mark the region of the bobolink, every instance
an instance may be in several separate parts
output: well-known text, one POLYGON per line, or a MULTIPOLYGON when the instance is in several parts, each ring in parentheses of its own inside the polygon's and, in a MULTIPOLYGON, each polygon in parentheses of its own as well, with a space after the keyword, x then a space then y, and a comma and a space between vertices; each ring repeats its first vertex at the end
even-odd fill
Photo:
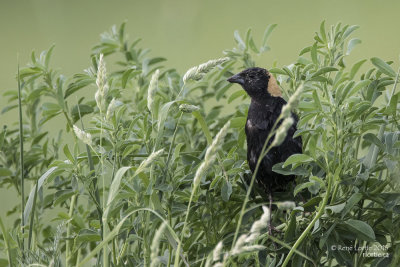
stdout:
MULTIPOLYGON (((245 127, 245 131, 247 138, 247 158, 250 169, 254 173, 261 151, 265 142, 281 112, 282 107, 287 103, 282 97, 281 91, 275 79, 266 69, 255 67, 245 70, 229 78, 228 81, 232 83, 236 83, 240 84, 250 97, 251 101, 249 108, 245 127)), ((302 142, 300 137, 293 138, 296 128, 298 117, 292 113, 291 115, 294 121, 293 125, 289 129, 285 139, 279 146, 271 148, 262 161, 256 175, 257 183, 269 194, 270 207, 272 202, 272 193, 284 190, 294 179, 293 175, 288 176, 279 174, 272 171, 273 165, 284 161, 293 154, 302 153, 302 142)), ((268 145, 272 142, 273 138, 270 138, 268 145)))

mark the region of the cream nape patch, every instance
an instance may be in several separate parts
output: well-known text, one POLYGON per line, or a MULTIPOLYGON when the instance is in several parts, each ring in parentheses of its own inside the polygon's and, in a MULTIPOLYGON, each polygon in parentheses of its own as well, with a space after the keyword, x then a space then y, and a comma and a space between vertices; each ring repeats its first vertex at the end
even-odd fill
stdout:
POLYGON ((267 91, 273 96, 276 97, 281 97, 282 95, 281 89, 280 88, 274 76, 270 74, 269 73, 270 78, 269 78, 267 91))

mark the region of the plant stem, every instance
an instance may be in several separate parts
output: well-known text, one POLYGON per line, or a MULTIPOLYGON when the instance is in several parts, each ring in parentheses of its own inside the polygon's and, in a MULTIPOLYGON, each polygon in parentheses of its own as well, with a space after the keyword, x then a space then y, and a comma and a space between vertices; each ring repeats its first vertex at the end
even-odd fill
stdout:
MULTIPOLYGON (((170 267, 171 266, 172 258, 172 247, 170 243, 168 245, 169 255, 168 260, 167 267, 170 267)), ((168 200, 169 203, 168 208, 168 221, 169 225, 172 225, 171 207, 172 206, 171 204, 171 200, 168 200)))
POLYGON ((78 252, 75 266, 77 267, 79 262, 80 262, 81 253, 81 249, 78 249, 78 252))
MULTIPOLYGON (((252 188, 254 184, 255 178, 259 168, 261 161, 262 157, 260 156, 258 161, 249 186, 247 190, 246 196, 242 206, 237 225, 231 249, 233 249, 234 246, 238 235, 241 224, 245 210, 245 208, 249 199, 252 188)), ((265 147, 265 144, 262 150, 262 152, 264 151, 265 147)), ((264 153, 260 153, 260 155, 262 154, 264 153)), ((266 144, 268 142, 264 143, 266 144)))
MULTIPOLYGON (((103 228, 102 213, 102 209, 101 205, 99 192, 98 187, 98 181, 94 168, 93 160, 91 152, 89 145, 85 145, 89 165, 89 169, 91 174, 93 190, 94 190, 94 197, 92 197, 95 203, 96 208, 100 225, 100 233, 102 240, 103 238, 103 228)), ((79 105, 77 105, 78 109, 79 116, 81 123, 82 130, 85 131, 85 129, 80 111, 79 105)), ((74 134, 75 138, 77 137, 74 134)), ((92 196, 91 192, 90 195, 92 196)))
POLYGON ((168 153, 168 155, 165 168, 165 173, 163 178, 162 183, 164 183, 168 174, 168 169, 169 163, 171 159, 171 155, 173 146, 174 146, 177 132, 179 124, 181 120, 183 113, 182 111, 177 121, 174 131, 172 139, 168 153))
MULTIPOLYGON (((356 147, 354 155, 354 157, 357 161, 358 159, 358 154, 361 141, 361 134, 359 134, 359 135, 356 142, 356 147)), ((359 128, 362 128, 362 124, 361 127, 359 128)))
POLYGON ((71 219, 73 215, 74 208, 76 200, 77 194, 74 194, 71 198, 70 208, 69 210, 69 214, 68 214, 70 219, 69 219, 67 227, 67 238, 68 238, 66 242, 66 261, 65 266, 67 267, 71 265, 69 263, 72 252, 71 249, 71 240, 69 240, 69 238, 71 234, 71 219))
POLYGON ((38 189, 38 184, 39 178, 36 182, 35 188, 35 192, 33 202, 31 216, 29 229, 28 242, 28 250, 32 249, 31 248, 32 235, 33 229, 34 218, 35 214, 36 204, 38 189))
POLYGON ((124 255, 126 250, 127 250, 128 244, 127 238, 122 246, 122 249, 121 249, 117 259, 116 266, 119 266, 119 264, 121 260, 121 259, 124 255))
MULTIPOLYGON (((101 168, 102 186, 102 208, 103 206, 102 214, 104 215, 105 210, 106 206, 106 188, 105 184, 104 165, 104 153, 101 152, 100 159, 101 168)), ((108 267, 108 256, 107 243, 105 243, 103 249, 103 267, 108 267)), ((107 218, 103 218, 105 217, 103 215, 101 219, 103 223, 103 237, 108 235, 108 231, 107 218)), ((100 131, 100 148, 102 148, 103 125, 103 120, 101 120, 100 131)), ((102 117, 102 113, 100 109, 100 117, 102 117)))
POLYGON ((282 267, 283 267, 287 266, 291 258, 295 252, 297 248, 305 238, 310 231, 313 227, 317 220, 323 215, 324 209, 328 201, 330 194, 332 186, 332 181, 334 178, 332 174, 329 174, 328 187, 325 196, 321 205, 316 215, 311 222, 306 228, 301 235, 296 241, 286 257, 284 263, 283 261, 282 267))
MULTIPOLYGON (((162 184, 165 183, 166 179, 168 175, 168 167, 171 157, 172 149, 175 143, 175 140, 179 124, 181 120, 183 113, 182 111, 181 113, 176 124, 174 132, 170 146, 168 153, 167 162, 166 160, 166 165, 162 182, 162 184)), ((169 199, 168 201, 168 206, 167 204, 168 214, 168 220, 170 225, 172 225, 171 213, 172 205, 171 206, 172 203, 169 199)), ((168 246, 169 254, 167 266, 170 267, 172 259, 172 248, 170 243, 168 246)), ((162 191, 160 193, 161 195, 160 200, 162 197, 163 193, 162 191)))
POLYGON ((113 251, 112 249, 113 256, 113 260, 115 265, 117 263, 116 252, 116 241, 115 239, 111 242, 113 242, 112 245, 112 246, 113 251))
MULTIPOLYGON (((190 211, 190 207, 192 202, 193 196, 195 192, 197 189, 197 187, 194 187, 191 194, 189 202, 186 213, 185 219, 182 230, 180 238, 180 240, 183 240, 184 230, 185 232, 188 216, 190 211)), ((179 255, 181 247, 182 241, 181 242, 180 241, 176 250, 175 257, 175 261, 174 266, 179 266, 179 255)))
POLYGON ((7 252, 9 266, 11 267, 15 266, 13 264, 13 259, 11 253, 12 253, 11 248, 9 242, 9 234, 6 230, 0 215, 0 228, 2 232, 4 241, 5 248, 7 252))
MULTIPOLYGON (((114 157, 112 171, 111 180, 111 184, 114 179, 117 162, 116 161, 118 154, 116 150, 115 145, 114 146, 114 157)), ((112 254, 114 265, 118 264, 117 263, 116 248, 116 239, 112 240, 112 254)), ((108 227, 111 229, 110 224, 108 227)), ((105 205, 104 202, 103 205, 105 205)))
POLYGON ((339 186, 339 183, 336 183, 333 191, 332 196, 330 203, 331 205, 334 204, 334 200, 335 201, 339 186))
POLYGON ((18 66, 17 74, 18 86, 18 97, 19 119, 19 131, 20 153, 20 166, 21 182, 20 186, 21 188, 21 227, 22 239, 21 248, 23 252, 24 250, 24 228, 25 220, 24 216, 25 204, 24 181, 24 162, 23 135, 23 128, 22 115, 21 90, 20 77, 19 64, 18 66))
MULTIPOLYGON (((335 133, 334 131, 335 139, 335 148, 333 164, 337 164, 336 159, 337 159, 338 149, 338 131, 337 127, 338 123, 336 121, 335 133)), ((332 205, 334 203, 339 186, 339 183, 335 183, 335 186, 330 203, 332 205)), ((339 159, 339 164, 341 164, 340 160, 339 159)), ((341 152, 342 151, 338 152, 341 153, 341 152)), ((328 167, 329 169, 329 166, 328 167)))

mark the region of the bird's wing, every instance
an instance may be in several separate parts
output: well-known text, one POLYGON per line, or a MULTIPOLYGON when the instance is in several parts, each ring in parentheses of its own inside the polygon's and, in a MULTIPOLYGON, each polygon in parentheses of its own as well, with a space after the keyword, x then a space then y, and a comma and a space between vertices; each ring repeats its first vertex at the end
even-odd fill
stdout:
MULTIPOLYGON (((272 121, 265 120, 260 122, 255 123, 249 118, 246 123, 246 127, 245 127, 247 139, 247 144, 248 148, 247 153, 248 162, 251 170, 254 171, 259 156, 266 140, 270 132, 270 128, 272 128, 272 121)), ((265 161, 272 162, 273 160, 271 156, 267 156, 263 161, 263 165, 265 161)), ((272 139, 268 142, 271 143, 272 139)), ((268 165, 267 162, 265 162, 266 165, 268 165)))

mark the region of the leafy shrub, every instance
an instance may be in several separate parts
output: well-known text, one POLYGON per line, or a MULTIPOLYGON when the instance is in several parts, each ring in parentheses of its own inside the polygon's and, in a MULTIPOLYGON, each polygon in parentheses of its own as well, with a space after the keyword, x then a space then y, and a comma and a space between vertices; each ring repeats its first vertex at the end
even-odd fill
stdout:
POLYGON ((19 71, 20 91, 6 91, 10 104, 3 112, 17 108, 19 99, 24 112, 20 119, 23 132, 23 157, 18 153, 19 137, 18 127, 5 127, 0 134, 1 186, 13 187, 20 194, 22 203, 12 208, 9 214, 20 212, 22 219, 15 220, 14 229, 10 234, 0 220, 3 236, 3 245, 9 258, 1 261, 12 266, 32 264, 78 266, 90 265, 117 266, 161 265, 208 266, 299 266, 388 265, 397 266, 400 262, 400 235, 397 226, 400 222, 400 198, 398 182, 400 170, 398 108, 397 77, 390 64, 378 58, 371 58, 372 68, 358 76, 365 59, 347 67, 345 58, 360 40, 347 38, 358 27, 338 24, 327 32, 323 22, 312 45, 303 49, 295 62, 289 66, 271 68, 270 72, 276 75, 287 99, 300 87, 304 88, 298 108, 300 119, 297 134, 302 136, 304 154, 294 155, 285 162, 274 166, 276 172, 298 176, 294 195, 277 199, 277 209, 260 208, 265 202, 256 194, 250 195, 248 184, 249 171, 245 161, 244 128, 248 104, 239 104, 230 112, 226 112, 229 102, 247 97, 242 89, 232 92, 226 78, 236 72, 235 66, 250 67, 256 65, 253 56, 269 50, 267 39, 276 25, 267 26, 260 48, 255 44, 250 29, 243 38, 235 31, 236 48, 225 51, 227 57, 207 62, 191 69, 183 77, 175 70, 164 67, 165 58, 149 57, 149 51, 138 47, 139 40, 129 43, 124 34, 125 24, 102 35, 101 42, 92 49, 92 66, 68 79, 49 66, 53 47, 37 56, 33 53, 31 63, 19 71), (54 136, 46 126, 53 119, 65 121, 65 128, 54 136), (266 230, 270 211, 276 232, 270 237, 266 230), (22 184, 26 181, 33 185, 29 196, 25 196, 22 184), (108 71, 105 62, 114 61, 114 71, 108 71), (95 87, 96 93, 81 93, 95 87), (382 253, 374 257, 366 253, 382 253), (212 105, 216 99, 222 105, 212 105))

